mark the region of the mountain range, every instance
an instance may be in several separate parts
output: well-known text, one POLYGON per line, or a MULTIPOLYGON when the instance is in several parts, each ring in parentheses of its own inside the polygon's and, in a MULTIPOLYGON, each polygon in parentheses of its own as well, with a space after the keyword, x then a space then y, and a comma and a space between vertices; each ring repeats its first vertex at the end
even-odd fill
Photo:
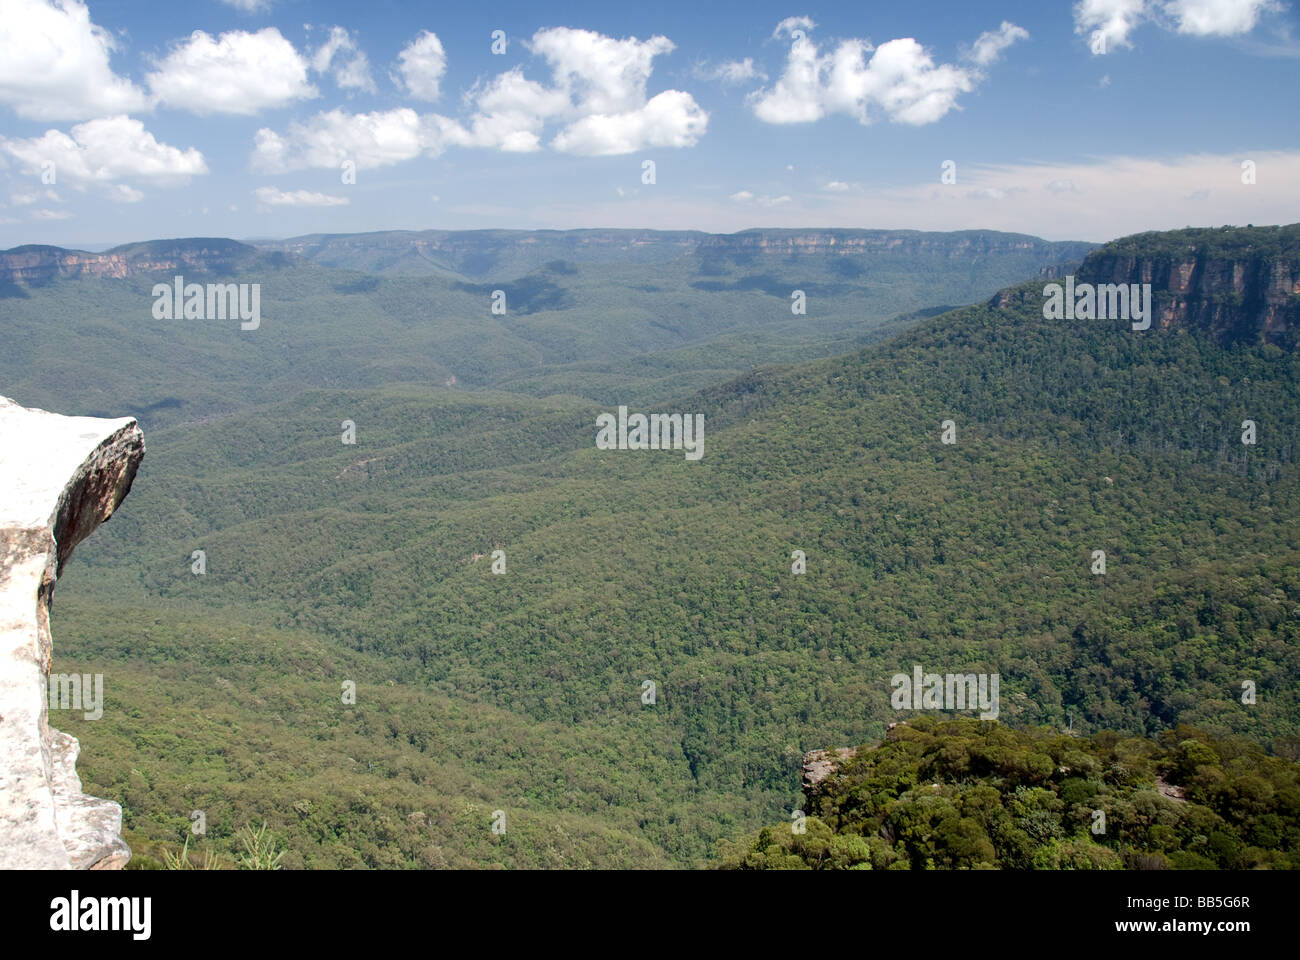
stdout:
MULTIPOLYGON (((1300 625, 1297 330, 1300 326, 1300 225, 1144 233, 1095 248, 990 232, 756 231, 725 237, 628 231, 321 236, 250 246, 222 240, 155 241, 95 254, 26 247, 0 253, 4 392, 30 406, 140 417, 149 447, 130 499, 66 569, 54 604, 55 669, 105 674, 103 719, 59 718, 81 741, 86 791, 121 802, 137 867, 153 865, 183 841, 192 810, 206 811, 209 848, 229 856, 237 829, 252 819, 271 823, 291 866, 690 866, 709 862, 768 823, 790 823, 808 750, 882 742, 891 723, 916 717, 891 705, 890 677, 914 668, 1001 677, 1000 726, 1084 737, 1152 738, 1190 724, 1209 738, 1288 756, 1300 730, 1295 684, 1300 625), (150 290, 174 274, 261 285, 263 325, 153 319, 150 290), (704 454, 596 447, 597 417, 620 408, 704 417, 704 454), (1068 275, 1078 283, 1152 284, 1154 321, 1046 319, 1044 284, 1068 275), (490 313, 495 290, 505 291, 506 314, 490 313)), ((1251 825, 1188 866, 1246 866, 1270 836, 1251 825)), ((1144 832, 1110 837, 1116 864, 1194 841, 1144 832)), ((1176 785, 1203 773, 1175 748, 1134 775, 1176 785)), ((1260 814, 1296 819, 1294 785, 1282 778, 1260 814)), ((914 863, 919 853, 872 850, 846 863, 914 863)), ((1089 790, 1046 772, 1030 785, 1056 794, 1089 790)), ((1300 840, 1283 829, 1274 843, 1285 854, 1300 840)))

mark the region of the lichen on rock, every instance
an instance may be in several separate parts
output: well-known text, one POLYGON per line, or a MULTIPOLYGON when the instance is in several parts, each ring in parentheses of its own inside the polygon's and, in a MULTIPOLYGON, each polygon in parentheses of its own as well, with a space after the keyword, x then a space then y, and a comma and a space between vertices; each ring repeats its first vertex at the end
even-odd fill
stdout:
POLYGON ((0 869, 111 869, 124 867, 131 853, 121 836, 121 809, 116 803, 85 796, 75 769, 79 741, 48 726, 48 682, 52 651, 48 612, 54 585, 73 549, 111 515, 126 496, 144 454, 143 436, 135 420, 70 417, 22 407, 0 396, 0 869))

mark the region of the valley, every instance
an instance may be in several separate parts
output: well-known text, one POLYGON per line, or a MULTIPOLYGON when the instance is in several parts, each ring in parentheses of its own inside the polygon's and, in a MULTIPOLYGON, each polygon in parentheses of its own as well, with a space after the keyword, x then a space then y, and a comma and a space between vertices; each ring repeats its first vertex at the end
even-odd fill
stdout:
MULTIPOLYGON (((1300 638, 1300 490, 1293 475, 1300 421, 1295 346, 1300 294, 1231 288, 1232 278, 1300 276, 1300 227, 1146 234, 1092 249, 979 236, 932 235, 918 251, 946 258, 942 275, 900 237, 910 267, 865 241, 848 254, 783 238, 618 237, 612 250, 588 236, 307 238, 268 247, 222 246, 242 281, 262 283, 262 327, 151 319, 151 283, 187 257, 185 241, 152 242, 138 274, 118 276, 14 276, 0 304, 18 349, 5 359, 6 393, 29 405, 140 417, 148 450, 130 499, 69 564, 54 599, 55 672, 105 675, 102 719, 56 718, 83 746, 79 769, 88 791, 121 802, 135 867, 156 866, 183 841, 192 810, 206 811, 209 849, 231 858, 240 826, 268 822, 292 867, 693 867, 744 856, 734 846, 800 808, 799 771, 809 750, 877 743, 900 717, 889 678, 914 669, 998 677, 999 726, 1015 739, 1068 728, 1076 738, 1154 738, 1182 726, 1286 756, 1297 742, 1296 640, 1300 638), (619 408, 703 417, 709 442, 701 459, 601 448, 597 418, 619 408), (1072 271, 1081 282, 1152 282, 1152 324, 1046 317, 1044 281, 1072 271), (1191 262, 1203 284, 1173 284, 1170 262, 1191 262), (508 290, 506 317, 489 313, 491 290, 508 290), (61 351, 53 328, 97 350, 61 351), (791 314, 793 289, 808 292, 808 315, 791 314), (510 818, 504 835, 486 828, 497 809, 510 818), (1240 442, 1244 419, 1259 424, 1253 446, 1240 442), (509 560, 502 575, 485 559, 500 549, 509 560), (191 572, 193 550, 206 551, 206 573, 191 572), (355 425, 355 444, 339 443, 342 422, 355 425), (1244 679, 1259 692, 1253 705, 1239 699, 1244 679)), ((1221 868, 1257 862, 1249 837, 1214 854, 1221 868)), ((846 863, 896 864, 901 854, 850 846, 846 863)), ((1154 842, 1144 834, 1114 838, 1113 862, 1154 842)), ((1061 784, 1035 772, 1033 786, 1059 792, 1061 784)), ((1284 777, 1271 804, 1294 803, 1284 777)))

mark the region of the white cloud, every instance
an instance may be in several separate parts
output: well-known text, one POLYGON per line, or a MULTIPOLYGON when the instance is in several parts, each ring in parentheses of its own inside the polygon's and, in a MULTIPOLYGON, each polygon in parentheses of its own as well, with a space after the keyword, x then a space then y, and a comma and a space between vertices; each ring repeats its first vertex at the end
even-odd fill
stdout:
POLYGON ((70 212, 62 210, 51 210, 42 208, 32 211, 31 215, 31 219, 36 220, 44 220, 48 221, 69 219, 73 216, 70 212))
POLYGON ((1092 45, 1095 53, 1101 54, 1119 46, 1133 46, 1128 36, 1147 15, 1148 0, 1082 0, 1074 6, 1075 32, 1092 45), (1103 43, 1099 48, 1094 42, 1094 38, 1102 39, 1103 43))
POLYGON ((116 46, 112 36, 103 28, 91 22, 88 8, 78 0, 4 0, 0 23, 0 102, 11 107, 21 116, 38 120, 80 120, 110 113, 133 112, 149 108, 145 93, 128 79, 115 74, 110 65, 110 55, 116 46))
POLYGON ((650 147, 682 147, 694 145, 705 132, 708 116, 689 93, 669 89, 647 100, 646 89, 654 58, 675 49, 670 39, 657 35, 641 42, 634 37, 618 40, 592 31, 566 28, 549 28, 535 32, 529 48, 546 59, 553 72, 553 84, 548 93, 563 97, 562 119, 570 121, 550 143, 557 151, 587 155, 619 155, 650 147))
POLYGON ((424 31, 399 53, 397 73, 393 80, 411 96, 422 100, 435 101, 440 98, 440 82, 445 72, 447 63, 444 48, 437 35, 429 31, 424 31))
POLYGON ((655 96, 639 109, 613 114, 592 114, 579 119, 559 132, 550 145, 558 151, 589 156, 625 155, 648 147, 668 147, 677 148, 693 146, 706 129, 707 115, 687 92, 670 89, 655 96))
POLYGON ((160 102, 202 115, 217 113, 252 115, 264 109, 283 106, 297 100, 315 98, 320 92, 308 81, 308 63, 275 28, 269 27, 254 33, 233 30, 215 38, 202 31, 195 31, 189 40, 174 48, 147 77, 151 90, 160 102))
POLYGON ((372 93, 376 91, 366 54, 358 48, 354 40, 345 28, 334 25, 327 40, 312 55, 311 68, 320 74, 330 71, 332 64, 335 81, 339 87, 347 89, 360 89, 372 93), (351 54, 346 57, 339 54, 351 54))
POLYGON ((306 123, 293 122, 283 136, 267 128, 257 130, 250 166, 258 172, 275 173, 311 168, 340 168, 345 159, 353 161, 359 170, 380 167, 411 159, 426 151, 437 153, 439 149, 436 132, 410 108, 398 108, 393 110, 351 114, 338 109, 317 115, 306 123))
POLYGON ((730 195, 730 199, 738 203, 748 203, 752 202, 763 208, 769 208, 792 202, 792 197, 784 195, 774 197, 769 195, 756 195, 746 189, 730 195))
POLYGON ((736 85, 753 80, 766 80, 767 76, 756 67, 752 58, 747 57, 742 60, 725 61, 714 68, 706 71, 697 71, 697 75, 710 79, 719 80, 725 85, 736 85))
POLYGON ((783 74, 771 89, 762 89, 750 95, 749 102, 759 120, 776 124, 813 122, 829 114, 840 113, 855 117, 860 123, 869 124, 875 111, 882 111, 893 121, 917 126, 934 122, 956 107, 958 94, 972 90, 981 74, 946 64, 937 65, 915 38, 892 39, 876 48, 861 38, 844 40, 831 52, 821 56, 814 41, 806 36, 792 42, 783 74))
MULTIPOLYGON (((271 172, 310 167, 336 167, 345 159, 356 159, 358 166, 394 163, 423 154, 436 155, 451 146, 491 148, 507 152, 534 152, 542 149, 546 124, 561 124, 548 145, 556 151, 593 156, 622 155, 651 147, 692 147, 706 131, 708 116, 689 93, 669 89, 647 99, 646 88, 654 57, 674 49, 667 37, 616 40, 584 29, 554 28, 535 32, 528 48, 546 60, 553 74, 549 85, 527 78, 519 65, 471 88, 464 97, 472 112, 465 121, 434 113, 420 116, 408 108, 373 114, 349 115, 337 110, 319 115, 307 124, 293 123, 283 136, 269 129, 258 130, 252 167, 271 172)), ((428 99, 436 97, 445 62, 440 41, 427 31, 403 51, 395 80, 412 94, 428 99)))
POLYGON ((1009 21, 1003 21, 998 30, 985 31, 975 42, 969 55, 972 61, 981 66, 990 65, 999 59, 1003 51, 1018 41, 1030 39, 1027 30, 1009 21))
POLYGON ((123 115, 92 120, 72 127, 69 134, 50 129, 40 138, 16 139, 0 138, 0 151, 18 160, 29 173, 39 174, 46 163, 52 162, 60 183, 108 183, 127 178, 142 178, 161 185, 175 185, 185 182, 190 176, 209 173, 203 155, 196 149, 183 150, 158 142, 140 121, 123 115))
POLYGON ((270 0, 222 0, 222 2, 243 12, 248 13, 254 13, 268 11, 271 5, 270 0))
POLYGON ((1097 54, 1105 54, 1118 47, 1132 47, 1131 33, 1142 23, 1147 22, 1188 35, 1206 37, 1229 37, 1243 35, 1252 31, 1264 13, 1281 10, 1283 5, 1276 0, 1081 0, 1074 7, 1075 32, 1083 36, 1097 54), (1105 43, 1098 48, 1094 40, 1099 34, 1105 43))
POLYGON ((815 28, 815 23, 811 18, 804 16, 790 16, 779 22, 773 31, 771 39, 778 40, 786 36, 792 36, 795 31, 810 32, 815 28))
POLYGON ((839 181, 830 181, 825 185, 824 190, 832 192, 844 192, 850 190, 850 186, 847 182, 839 181))
POLYGON ((529 152, 541 149, 541 137, 546 120, 564 114, 571 106, 568 95, 564 91, 546 87, 525 77, 521 68, 517 67, 499 75, 481 88, 477 88, 467 96, 478 107, 467 128, 453 119, 435 115, 431 120, 438 128, 441 141, 450 145, 497 148, 507 152, 529 152))
POLYGON ((114 202, 127 204, 139 202, 145 197, 144 193, 126 184, 116 184, 109 188, 108 198, 114 202))
POLYGON ((1178 32, 1198 36, 1235 36, 1253 31, 1263 12, 1276 11, 1282 7, 1274 0, 1170 0, 1164 4, 1165 10, 1174 20, 1178 32))
POLYGON ((259 202, 271 206, 324 207, 346 205, 350 203, 349 199, 305 190, 286 192, 270 186, 264 186, 253 191, 259 202))

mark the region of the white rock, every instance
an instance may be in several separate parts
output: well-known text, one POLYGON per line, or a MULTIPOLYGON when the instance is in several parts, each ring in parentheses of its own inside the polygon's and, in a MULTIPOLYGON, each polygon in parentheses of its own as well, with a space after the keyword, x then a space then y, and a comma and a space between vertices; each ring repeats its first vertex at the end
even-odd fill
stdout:
POLYGON ((55 581, 75 546, 111 515, 128 492, 144 452, 143 436, 135 420, 70 417, 22 407, 0 396, 0 868, 121 868, 131 855, 120 835, 122 811, 116 803, 84 796, 75 768, 78 740, 47 726, 48 678, 51 659, 49 604, 55 581))

